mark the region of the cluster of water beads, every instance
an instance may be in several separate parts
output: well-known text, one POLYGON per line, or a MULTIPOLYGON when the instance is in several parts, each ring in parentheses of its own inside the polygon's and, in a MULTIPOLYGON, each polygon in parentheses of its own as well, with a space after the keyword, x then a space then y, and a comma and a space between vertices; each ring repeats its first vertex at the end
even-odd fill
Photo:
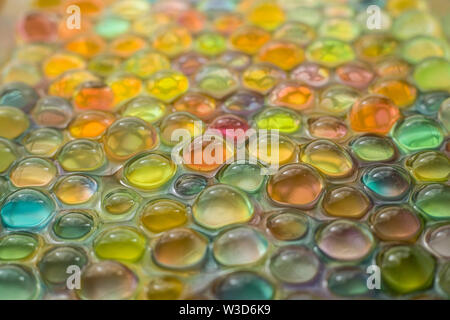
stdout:
POLYGON ((450 79, 449 46, 437 18, 428 12, 425 0, 388 0, 382 11, 382 30, 367 30, 364 4, 359 14, 350 1, 338 4, 320 1, 313 5, 308 1, 256 0, 221 4, 217 1, 153 3, 142 0, 124 1, 72 0, 67 2, 38 0, 32 13, 25 14, 17 26, 18 46, 0 76, 0 196, 1 200, 0 273, 1 299, 50 299, 59 295, 72 299, 174 299, 198 297, 225 299, 243 299, 365 297, 414 297, 419 294, 450 298, 449 239, 449 179, 450 79), (203 155, 200 162, 175 161, 170 152, 180 145, 173 133, 185 128, 192 137, 187 149, 204 151, 222 143, 224 157, 212 163, 203 155), (66 29, 62 8, 69 2, 80 6, 83 16, 81 30, 66 29), (258 161, 236 161, 232 156, 238 151, 231 142, 237 142, 252 129, 257 130, 258 145, 245 143, 239 147, 258 161), (366 288, 366 267, 374 263, 382 269, 382 290, 374 293, 366 288), (72 291, 66 289, 67 268, 73 264, 82 269, 81 289, 72 291), (206 129, 214 129, 214 140, 205 142, 206 129), (267 166, 278 163, 282 166, 267 176, 267 166), (259 130, 279 130, 264 136, 259 130), (271 151, 277 140, 278 156, 271 151))

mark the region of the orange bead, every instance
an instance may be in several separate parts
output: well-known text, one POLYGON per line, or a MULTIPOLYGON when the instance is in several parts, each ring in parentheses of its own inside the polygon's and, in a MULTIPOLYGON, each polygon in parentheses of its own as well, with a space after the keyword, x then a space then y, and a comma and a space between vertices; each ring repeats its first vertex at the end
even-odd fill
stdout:
POLYGON ((95 139, 100 138, 109 126, 115 121, 115 117, 112 113, 101 111, 88 111, 78 115, 70 125, 69 127, 69 131, 72 137, 77 138, 88 138, 95 139))
POLYGON ((258 56, 258 60, 276 65, 278 67, 286 71, 290 70, 299 64, 304 61, 304 53, 302 48, 293 43, 285 41, 278 41, 274 42, 271 42, 265 45, 260 51, 258 56))
POLYGON ((234 48, 234 49, 251 55, 256 54, 263 45, 270 40, 271 36, 270 33, 262 29, 255 27, 245 26, 238 29, 232 34, 230 38, 231 44, 234 48))
POLYGON ((385 96, 389 98, 400 108, 407 107, 414 103, 416 99, 417 94, 417 90, 414 86, 403 80, 387 80, 374 84, 370 90, 372 93, 379 94, 385 96))
POLYGON ((112 109, 114 101, 114 93, 110 87, 100 82, 89 82, 81 85, 74 95, 74 105, 77 109, 86 110, 108 110, 112 109))
POLYGON ((368 96, 355 103, 350 112, 350 122, 352 130, 359 132, 365 132, 381 134, 387 134, 396 122, 401 117, 399 110, 390 99, 380 96, 368 96))
POLYGON ((104 40, 100 37, 95 35, 84 35, 75 38, 66 44, 65 48, 69 51, 76 53, 86 58, 90 58, 96 55, 104 50, 105 44, 104 40))
POLYGON ((205 95, 198 93, 188 93, 178 99, 174 104, 174 109, 177 111, 185 111, 190 113, 198 117, 203 120, 209 119, 215 114, 216 108, 216 103, 214 99, 205 95))
POLYGON ((303 110, 311 107, 315 98, 315 95, 313 90, 306 86, 294 81, 288 81, 280 84, 272 91, 269 97, 269 101, 274 105, 278 106, 287 107, 296 110, 303 110))

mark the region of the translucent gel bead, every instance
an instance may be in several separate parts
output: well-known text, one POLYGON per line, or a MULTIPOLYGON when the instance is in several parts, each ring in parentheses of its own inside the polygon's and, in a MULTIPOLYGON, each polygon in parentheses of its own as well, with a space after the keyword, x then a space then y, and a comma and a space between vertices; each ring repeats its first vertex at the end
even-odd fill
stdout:
POLYGON ((17 27, 17 31, 20 38, 27 42, 55 42, 57 39, 57 23, 54 16, 41 12, 37 12, 33 13, 29 13, 20 20, 17 27))
POLYGON ((268 280, 257 274, 249 271, 237 271, 227 275, 216 282, 213 288, 214 293, 217 298, 223 300, 240 300, 244 299, 255 300, 272 300, 275 294, 275 289, 271 283, 268 280))
POLYGON ((12 169, 10 173, 10 180, 14 186, 19 187, 42 187, 50 184, 57 174, 57 169, 53 162, 41 158, 31 157, 30 158, 26 158, 17 163, 12 169))
POLYGON ((70 125, 69 128, 70 135, 75 138, 86 138, 97 139, 101 137, 107 129, 115 120, 115 116, 111 113, 102 111, 97 111, 93 110, 91 111, 83 112, 76 116, 70 125))
POLYGON ((39 242, 37 238, 31 234, 25 233, 11 233, 6 235, 5 235, 0 238, 0 260, 4 261, 23 260, 27 259, 34 255, 39 246, 39 242))
POLYGON ((65 144, 58 155, 58 159, 60 166, 66 171, 93 171, 101 168, 106 162, 105 155, 101 145, 97 142, 85 139, 76 139, 78 140, 73 140, 65 144))
POLYGON ((156 189, 163 186, 174 176, 177 168, 176 164, 167 156, 157 153, 148 152, 136 156, 127 162, 124 168, 124 176, 130 185, 137 188, 148 191, 156 189))
POLYGON ((243 143, 245 138, 245 133, 250 127, 246 120, 237 116, 233 115, 222 115, 213 120, 211 124, 209 125, 208 130, 220 132, 221 135, 227 139, 243 143))
POLYGON ((277 130, 282 133, 286 134, 293 133, 299 130, 301 126, 301 118, 299 114, 288 109, 282 108, 267 108, 257 115, 256 115, 254 120, 258 129, 271 130, 277 130))
POLYGON ((220 99, 233 92, 238 88, 239 82, 236 75, 230 70, 223 66, 216 64, 212 64, 203 66, 198 72, 195 77, 195 81, 198 87, 202 92, 207 94, 215 98, 220 99))
POLYGON ((166 113, 167 107, 164 103, 150 97, 146 96, 138 96, 129 101, 123 106, 122 111, 122 116, 127 117, 136 117, 141 119, 149 123, 154 123, 161 119, 166 113))
POLYGON ((448 131, 450 131, 450 98, 449 98, 442 102, 442 103, 438 113, 438 118, 443 125, 446 129, 448 131))
POLYGON ((308 46, 306 50, 306 56, 308 60, 322 65, 328 67, 336 67, 352 60, 355 58, 355 54, 351 46, 344 42, 340 40, 334 39, 320 39, 315 41, 308 46))
POLYGON ((113 93, 114 97, 113 106, 114 104, 115 108, 125 102, 139 95, 142 91, 143 85, 141 80, 137 77, 133 75, 123 74, 114 74, 107 78, 106 83, 111 89, 113 93))
POLYGON ((201 67, 209 62, 208 58, 196 52, 188 52, 181 55, 176 58, 172 62, 172 66, 174 69, 179 71, 185 75, 189 77, 194 76, 201 67))
POLYGON ((237 228, 230 229, 217 236, 213 244, 213 254, 215 259, 221 264, 227 266, 239 266, 253 264, 261 260, 266 254, 269 244, 268 242, 261 233, 253 229, 246 227, 235 227, 237 228))
POLYGON ((147 45, 146 41, 142 38, 138 36, 128 34, 130 35, 125 35, 115 39, 109 44, 109 50, 115 55, 123 58, 127 58, 131 56, 138 51, 146 49, 147 45))
POLYGON ((356 41, 354 45, 355 51, 357 55, 361 60, 369 62, 379 62, 384 60, 388 57, 393 56, 398 46, 398 44, 396 40, 389 36, 384 34, 368 34, 360 37, 356 41))
POLYGON ((183 129, 188 130, 191 137, 195 137, 199 135, 203 132, 203 122, 194 116, 189 113, 185 112, 174 112, 169 115, 161 121, 160 129, 160 133, 161 141, 165 144, 169 146, 174 146, 180 142, 179 138, 174 136, 175 130, 179 129, 183 129))
POLYGON ((210 172, 215 170, 234 156, 234 152, 233 145, 218 135, 209 135, 205 134, 205 135, 194 138, 191 143, 184 147, 181 151, 181 159, 185 167, 191 170, 203 172, 210 172))
POLYGON ((29 120, 27 116, 24 112, 19 109, 14 107, 0 106, 0 137, 10 139, 14 139, 21 135, 28 129, 30 124, 29 120))
POLYGON ((146 88, 149 94, 155 98, 162 101, 167 103, 171 102, 180 96, 188 90, 189 86, 189 81, 185 75, 176 71, 167 70, 157 72, 150 76, 146 84, 146 88))
POLYGON ((303 207, 309 207, 313 206, 320 196, 324 187, 324 183, 321 177, 315 169, 303 164, 289 164, 280 168, 277 173, 271 176, 267 185, 267 191, 269 198, 278 203, 285 205, 291 205, 303 207))
POLYGON ((438 38, 431 37, 425 36, 420 36, 411 39, 405 42, 402 47, 402 51, 401 51, 403 59, 412 64, 416 64, 428 58, 433 57, 448 57, 449 53, 449 48, 447 44, 438 38))
MULTIPOLYGON (((443 91, 433 91, 435 92, 422 93, 416 101, 415 105, 415 109, 419 112, 427 116, 434 116, 438 115, 438 118, 445 127, 448 127, 446 123, 445 117, 439 115, 439 111, 444 112, 445 110, 446 104, 444 101, 450 97, 450 93, 443 91)), ((450 120, 450 116, 448 119, 450 120)))
POLYGON ((395 246, 382 253, 378 258, 378 264, 381 269, 381 276, 384 283, 394 292, 398 294, 405 294, 428 288, 432 283, 435 271, 435 259, 421 247, 417 246, 395 246))
POLYGON ((136 262, 142 257, 146 248, 147 242, 145 237, 135 229, 130 227, 125 227, 115 227, 107 230, 98 235, 94 241, 93 247, 96 255, 101 259, 117 260, 121 261, 136 262))
POLYGON ((391 0, 386 3, 386 8, 390 14, 396 17, 407 11, 415 9, 419 10, 423 10, 426 11, 427 9, 427 4, 425 1, 421 0, 391 0))
POLYGON ((152 252, 154 262, 164 268, 171 269, 189 269, 194 268, 200 264, 205 258, 208 242, 207 238, 192 229, 182 228, 168 231, 158 238, 152 252))
POLYGON ((66 246, 61 246, 59 247, 55 247, 45 252, 38 263, 38 267, 41 276, 46 283, 53 285, 66 285, 67 277, 67 271, 69 266, 76 266, 82 269, 88 262, 88 258, 82 248, 66 246))
POLYGON ((353 152, 360 160, 368 162, 391 161, 396 155, 396 149, 394 145, 390 139, 379 136, 373 135, 364 135, 355 139, 351 144, 351 148, 353 152))
POLYGON ((354 165, 352 159, 347 152, 336 144, 328 140, 317 140, 310 143, 303 147, 300 156, 301 161, 311 165, 330 178, 340 178, 348 176, 354 171, 354 165))
POLYGON ((243 26, 232 33, 230 37, 230 43, 233 49, 252 55, 256 54, 263 45, 270 40, 271 36, 270 33, 260 28, 251 26, 243 26))
POLYGON ((178 23, 186 28, 190 31, 194 33, 198 33, 200 31, 205 28, 206 20, 206 18, 203 12, 198 11, 194 9, 189 9, 184 11, 178 16, 177 21, 178 23))
POLYGON ((165 12, 150 12, 144 16, 134 20, 132 24, 132 31, 139 35, 146 37, 150 37, 159 26, 168 25, 171 21, 171 17, 165 12))
POLYGON ((447 298, 450 297, 450 263, 446 262, 443 266, 440 271, 438 277, 438 284, 441 289, 447 297, 447 298))
POLYGON ((427 217, 437 220, 442 219, 447 219, 450 217, 450 213, 448 209, 448 204, 450 200, 450 187, 442 184, 431 184, 425 186, 417 191, 416 192, 413 197, 413 202, 416 208, 423 214, 427 217))
POLYGON ((336 85, 328 88, 323 91, 320 97, 320 102, 319 104, 320 108, 324 110, 333 114, 344 114, 350 109, 360 96, 360 93, 355 89, 346 86, 336 85))
POLYGON ((387 134, 400 117, 400 112, 396 105, 388 98, 371 95, 357 101, 351 109, 349 117, 351 127, 354 131, 361 132, 366 132, 386 135, 387 134))
POLYGON ((184 204, 175 200, 165 199, 158 199, 150 202, 143 207, 140 219, 144 227, 151 232, 157 233, 169 230, 184 225, 188 220, 187 210, 184 204))
POLYGON ((275 30, 279 26, 285 21, 285 15, 283 9, 278 5, 276 1, 264 0, 266 1, 260 1, 253 5, 250 10, 247 14, 247 18, 252 24, 270 31, 275 30))
POLYGON ((340 187, 336 187, 327 191, 323 199, 322 204, 325 213, 330 216, 344 218, 360 218, 364 216, 372 206, 370 199, 361 191, 352 187, 346 186, 342 186, 340 187))
POLYGON ((302 48, 294 43, 283 41, 278 40, 265 44, 259 51, 257 59, 262 62, 270 63, 275 65, 283 70, 288 71, 292 69, 299 64, 304 61, 304 53, 302 48))
POLYGON ((145 1, 137 0, 128 0, 124 1, 116 2, 111 5, 111 11, 115 14, 125 19, 134 20, 140 17, 149 13, 151 4, 145 1))
POLYGON ((228 98, 227 98, 225 102, 223 103, 222 108, 225 112, 234 114, 240 116, 246 117, 251 115, 260 110, 263 106, 264 100, 263 96, 253 92, 247 91, 239 91, 228 98))
POLYGON ((410 171, 412 175, 415 179, 419 181, 430 182, 444 182, 448 180, 450 173, 450 161, 447 156, 442 153, 435 151, 427 151, 416 154, 411 157, 406 161, 405 165, 410 171))
POLYGON ((80 56, 70 53, 66 53, 62 52, 60 53, 56 53, 50 56, 44 61, 43 66, 43 71, 45 76, 50 79, 53 79, 59 76, 68 71, 78 69, 85 69, 87 63, 80 56))
POLYGON ((441 26, 438 20, 433 16, 429 13, 417 10, 413 10, 404 13, 394 20, 392 27, 392 32, 393 36, 400 40, 407 40, 420 35, 436 36, 437 37, 441 36, 442 32, 441 26))
POLYGON ((232 186, 236 187, 246 192, 253 193, 257 192, 261 187, 265 179, 260 166, 256 164, 235 162, 223 168, 219 174, 218 179, 221 183, 228 184, 232 186))
POLYGON ((133 297, 138 285, 138 280, 135 274, 123 264, 113 261, 99 261, 101 262, 94 263, 86 267, 82 274, 80 288, 77 293, 82 299, 93 300, 110 300, 129 299, 133 297))
POLYGON ((365 296, 369 294, 369 290, 367 286, 367 273, 363 270, 357 267, 350 267, 339 267, 331 271, 329 276, 327 280, 327 286, 330 292, 339 297, 354 298, 365 296))
POLYGON ((414 242, 420 234, 422 230, 422 222, 416 214, 407 207, 395 206, 390 206, 388 207, 384 207, 371 215, 370 220, 372 229, 378 238, 385 241, 409 241, 414 242))
POLYGON ((286 137, 272 133, 267 134, 260 134, 256 141, 252 137, 252 139, 248 146, 248 151, 253 160, 257 159, 258 160, 265 164, 274 165, 276 166, 285 164, 291 162, 295 161, 296 156, 297 148, 293 141, 286 137))
POLYGON ((66 240, 77 240, 82 238, 86 236, 93 230, 94 226, 94 219, 88 213, 82 212, 72 211, 74 212, 68 212, 63 214, 56 219, 53 225, 53 231, 55 235, 59 238, 66 240))
POLYGON ((333 140, 341 140, 347 137, 349 130, 347 126, 343 121, 338 118, 325 116, 323 116, 315 119, 313 118, 308 119, 308 130, 311 135, 316 138, 321 138, 333 140))
POLYGON ((65 44, 65 49, 73 53, 75 53, 87 59, 91 58, 105 50, 106 44, 102 38, 96 35, 87 35, 83 35, 79 36, 65 44))
POLYGON ((34 88, 24 83, 11 83, 4 85, 0 87, 0 106, 9 106, 16 107, 20 109, 25 112, 29 112, 31 108, 33 108, 39 98, 38 94, 34 88))
POLYGON ((42 80, 42 76, 40 71, 38 67, 32 64, 28 64, 17 61, 11 61, 4 66, 2 71, 0 75, 0 80, 5 84, 17 82, 22 82, 28 85, 33 86, 38 86, 42 80))
POLYGON ((361 31, 359 25, 355 23, 351 19, 337 18, 330 19, 324 20, 319 27, 318 32, 321 37, 332 38, 348 42, 352 41, 357 38, 361 31))
POLYGON ((228 36, 244 24, 243 17, 240 15, 236 13, 232 12, 225 12, 216 17, 213 22, 214 29, 219 32, 223 34, 228 36))
POLYGON ((48 44, 40 43, 29 43, 31 44, 26 44, 16 49, 14 54, 14 58, 22 62, 32 64, 36 63, 40 63, 47 57, 52 54, 53 49, 52 45, 48 44))
POLYGON ((273 276, 282 282, 292 284, 303 284, 311 281, 319 274, 320 262, 316 255, 310 250, 302 246, 284 247, 280 249, 271 257, 270 264, 270 270, 273 276))
POLYGON ((42 227, 49 221, 55 209, 55 204, 47 195, 40 191, 34 189, 22 188, 11 194, 4 200, 3 205, 0 211, 1 219, 4 226, 10 228, 21 228, 25 229, 42 227))
POLYGON ((131 189, 123 188, 118 188, 111 191, 105 195, 102 201, 102 207, 105 212, 110 215, 108 218, 120 218, 132 214, 137 208, 139 204, 140 199, 136 192, 131 189))
POLYGON ((82 204, 87 202, 94 196, 97 191, 98 187, 97 182, 92 178, 88 176, 82 175, 72 175, 63 177, 55 184, 53 191, 56 196, 58 200, 67 205, 77 205, 82 204))
POLYGON ((189 50, 192 43, 192 39, 189 30, 183 27, 175 25, 171 25, 167 26, 163 26, 157 29, 154 33, 152 39, 152 44, 153 48, 157 50, 170 57, 173 57, 189 50))
POLYGON ((207 187, 208 182, 206 178, 202 176, 194 174, 183 174, 175 181, 174 185, 174 189, 176 193, 183 197, 192 197, 199 193, 207 187))
POLYGON ((72 106, 68 101, 60 97, 52 96, 47 96, 40 99, 33 110, 31 115, 35 123, 41 126, 48 127, 61 128, 65 128, 71 119, 73 114, 72 106))
POLYGON ((146 298, 149 300, 175 300, 179 299, 182 294, 184 288, 184 284, 178 278, 171 276, 166 276, 162 277, 156 278, 151 279, 147 286, 146 293, 146 298))
POLYGON ((406 78, 410 72, 411 66, 405 61, 400 59, 394 58, 388 58, 381 61, 375 65, 375 70, 379 77, 406 78))
POLYGON ((271 105, 290 108, 299 111, 312 107, 313 103, 315 99, 315 92, 310 88, 296 81, 286 81, 277 85, 269 95, 269 101, 271 105))
POLYGON ((411 180, 409 175, 403 168, 396 166, 389 166, 379 165, 368 169, 362 176, 362 181, 369 191, 370 190, 378 198, 386 200, 398 200, 404 197, 409 192, 411 180))
POLYGON ((72 99, 74 93, 78 86, 84 82, 93 81, 98 81, 99 79, 97 76, 90 72, 85 70, 75 70, 71 71, 68 71, 52 81, 48 89, 48 94, 55 96, 61 97, 67 99, 72 99))
POLYGON ((130 29, 130 22, 122 18, 113 16, 108 16, 110 17, 105 17, 99 20, 95 26, 95 32, 100 36, 106 39, 112 39, 124 34, 130 29))
POLYGON ((344 220, 336 220, 322 227, 315 235, 317 245, 322 252, 327 256, 332 259, 343 261, 354 261, 361 260, 367 256, 372 250, 374 246, 374 240, 370 231, 364 226, 355 222, 344 220))
POLYGON ((226 40, 220 33, 207 32, 200 35, 196 38, 194 43, 194 47, 196 51, 207 56, 215 56, 222 53, 226 50, 226 40))
POLYGON ((114 93, 111 88, 107 85, 101 82, 89 82, 80 85, 74 94, 73 100, 75 108, 82 110, 110 110, 113 108, 114 98, 114 93))
POLYGON ((126 60, 123 64, 123 69, 126 71, 145 79, 154 73, 161 70, 170 69, 170 62, 168 58, 161 54, 153 51, 145 50, 138 52, 126 60))
POLYGON ((140 119, 131 117, 129 118, 121 118, 111 125, 107 130, 103 139, 103 143, 106 155, 113 159, 118 161, 125 160, 143 151, 151 150, 157 143, 157 135, 153 126, 140 119))
POLYGON ((193 115, 198 117, 203 120, 208 120, 213 117, 216 112, 216 103, 215 99, 200 93, 193 92, 189 92, 184 95, 174 102, 173 107, 176 111, 183 112, 187 112, 193 115))
POLYGON ((330 71, 326 68, 314 63, 305 62, 293 70, 290 75, 291 79, 296 80, 309 86, 314 87, 320 87, 324 86, 329 83, 330 79, 330 71))
POLYGON ((281 27, 274 31, 274 38, 280 40, 284 40, 294 42, 299 45, 304 46, 308 44, 316 38, 316 32, 312 27, 302 23, 298 22, 287 22, 281 27))
POLYGON ((450 239, 450 224, 445 224, 432 229, 429 233, 426 238, 426 242, 431 250, 439 256, 441 257, 448 258, 450 257, 450 245, 449 247, 450 239))
POLYGON ((222 184, 218 184, 216 185, 210 186, 203 190, 197 197, 192 208, 195 221, 200 225, 209 229, 219 229, 229 225, 248 222, 252 217, 254 212, 252 204, 244 193, 234 187, 222 184))
POLYGON ((98 76, 104 77, 108 77, 119 71, 121 65, 122 59, 116 56, 109 54, 102 54, 94 57, 89 61, 88 66, 88 70, 92 72, 98 76))
POLYGON ((375 75, 373 71, 365 64, 357 62, 351 62, 341 66, 336 69, 336 74, 339 80, 342 84, 350 86, 359 89, 365 89, 373 79, 375 75))
POLYGON ((8 140, 6 139, 0 138, 0 172, 5 172, 10 166, 18 157, 18 154, 16 150, 14 145, 8 140))
POLYGON ((36 299, 39 294, 39 281, 30 268, 24 266, 13 264, 4 264, 0 266, 0 286, 2 289, 0 292, 0 300, 29 300, 36 299))
POLYGON ((246 89, 258 92, 258 93, 265 94, 269 92, 273 88, 282 80, 286 78, 285 73, 280 69, 274 65, 267 63, 257 63, 251 65, 243 71, 241 79, 242 79, 242 84, 246 89))
POLYGON ((397 124, 394 128, 392 135, 399 148, 408 153, 421 150, 438 148, 443 143, 444 135, 442 128, 435 120, 419 115, 412 115, 397 124))
POLYGON ((448 91, 450 87, 450 63, 447 59, 441 58, 430 58, 420 63, 415 67, 413 75, 415 82, 419 88, 423 91, 441 90, 448 91))
POLYGON ((373 85, 369 90, 373 93, 382 95, 392 100, 396 106, 401 108, 405 108, 413 104, 416 99, 417 94, 417 90, 414 86, 403 80, 391 80, 381 81, 373 85))
POLYGON ((266 226, 272 236, 278 240, 283 241, 294 241, 300 239, 306 235, 309 229, 309 223, 308 219, 302 212, 298 212, 291 209, 280 213, 276 213, 272 215, 268 218, 266 222, 266 226))

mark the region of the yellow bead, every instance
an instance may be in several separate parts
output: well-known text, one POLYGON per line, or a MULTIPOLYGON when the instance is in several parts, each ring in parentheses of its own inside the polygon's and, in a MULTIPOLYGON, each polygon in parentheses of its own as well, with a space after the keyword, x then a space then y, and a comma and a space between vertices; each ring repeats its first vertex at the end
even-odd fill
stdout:
POLYGON ((155 233, 166 231, 170 229, 184 225, 188 219, 186 207, 183 203, 174 200, 166 199, 159 199, 150 202, 143 208, 142 212, 141 221, 144 227, 148 230, 155 233))
POLYGON ((56 53, 48 58, 43 65, 43 71, 46 76, 51 79, 55 78, 60 75, 67 71, 71 70, 80 69, 85 69, 86 65, 85 61, 80 57, 76 55, 69 53, 56 53))
POLYGON ((110 229, 104 232, 97 237, 94 242, 94 250, 97 256, 102 259, 109 259, 134 262, 141 258, 146 248, 146 238, 135 229, 128 227, 118 227, 116 228, 110 229))
POLYGON ((2 106, 0 109, 0 137, 9 139, 13 139, 19 136, 27 130, 29 126, 29 121, 25 113, 19 109, 14 107, 10 107, 2 106))
POLYGON ((188 90, 189 86, 189 82, 186 76, 182 73, 170 70, 165 71, 161 71, 154 74, 150 77, 146 85, 148 93, 152 96, 159 100, 166 102, 171 102, 184 93, 188 90))
POLYGON ((145 298, 149 300, 174 300, 179 299, 182 293, 184 286, 182 282, 177 278, 170 276, 164 277, 151 279, 147 287, 146 294, 145 298))
POLYGON ((277 5, 275 1, 269 1, 265 0, 258 3, 251 8, 247 16, 248 19, 252 24, 270 31, 275 29, 282 24, 285 20, 285 16, 284 12, 281 7, 277 5))
POLYGON ((171 57, 181 54, 183 52, 187 52, 190 48, 192 43, 192 39, 190 33, 186 28, 174 25, 170 25, 170 26, 158 28, 155 32, 152 43, 153 48, 171 57))

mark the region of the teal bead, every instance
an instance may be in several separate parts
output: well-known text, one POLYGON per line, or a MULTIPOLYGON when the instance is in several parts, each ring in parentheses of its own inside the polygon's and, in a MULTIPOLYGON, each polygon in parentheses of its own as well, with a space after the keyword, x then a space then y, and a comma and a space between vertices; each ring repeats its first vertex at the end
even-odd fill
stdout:
POLYGON ((36 299, 39 294, 39 281, 32 271, 27 267, 11 264, 7 264, 3 265, 0 265, 0 300, 29 300, 36 299))
POLYGON ((450 97, 449 93, 442 91, 436 91, 434 92, 424 93, 420 95, 415 104, 415 109, 422 114, 428 116, 435 116, 438 112, 441 105, 443 101, 450 97))
POLYGON ((13 193, 6 198, 0 212, 3 225, 9 228, 21 228, 25 229, 32 228, 39 228, 44 226, 49 221, 51 216, 55 209, 54 203, 47 195, 40 191, 34 189, 24 188, 13 193))
POLYGON ((342 268, 333 270, 327 280, 328 288, 332 293, 338 296, 345 297, 359 297, 364 296, 369 294, 369 290, 367 286, 367 279, 369 274, 358 268, 350 267, 346 267, 342 268))
POLYGON ((407 153, 430 149, 436 149, 441 145, 444 139, 444 133, 439 123, 432 119, 419 115, 413 115, 396 124, 392 133, 393 139, 401 150, 407 153))
POLYGON ((386 166, 376 166, 368 169, 363 175, 362 180, 366 188, 370 190, 376 197, 385 200, 398 200, 404 197, 409 192, 411 180, 408 173, 403 168, 396 166, 386 166))
POLYGON ((73 239, 79 239, 85 236, 91 232, 94 227, 94 221, 92 217, 86 213, 80 212, 68 212, 57 218, 53 226, 53 231, 57 237, 68 240, 73 239))
POLYGON ((218 299, 227 300, 268 300, 274 297, 275 290, 273 286, 269 281, 255 273, 251 272, 239 271, 227 275, 216 284, 215 289, 215 294, 218 299))

